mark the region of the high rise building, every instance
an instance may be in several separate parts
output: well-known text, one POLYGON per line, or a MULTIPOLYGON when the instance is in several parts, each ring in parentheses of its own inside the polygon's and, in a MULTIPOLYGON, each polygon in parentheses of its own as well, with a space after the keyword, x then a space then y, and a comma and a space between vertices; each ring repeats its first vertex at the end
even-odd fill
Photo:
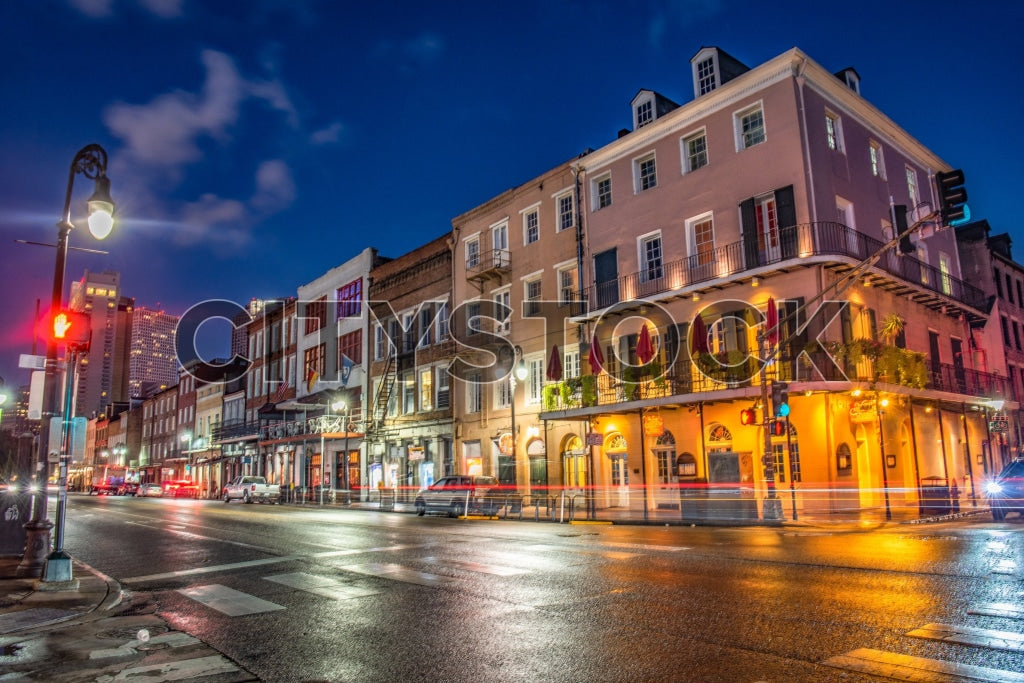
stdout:
POLYGON ((168 387, 176 383, 178 378, 178 364, 175 349, 175 332, 179 318, 163 311, 137 306, 132 313, 131 320, 130 349, 128 384, 129 395, 133 398, 146 396, 154 390, 168 387))
POLYGON ((121 301, 120 290, 120 274, 113 271, 94 273, 86 270, 81 280, 71 283, 70 309, 88 313, 91 317, 92 337, 89 351, 81 355, 78 361, 77 388, 75 398, 75 415, 87 417, 104 413, 108 405, 118 397, 114 397, 114 385, 116 360, 115 351, 118 339, 123 338, 123 325, 130 322, 130 304, 121 301), (120 326, 122 334, 117 333, 120 326))

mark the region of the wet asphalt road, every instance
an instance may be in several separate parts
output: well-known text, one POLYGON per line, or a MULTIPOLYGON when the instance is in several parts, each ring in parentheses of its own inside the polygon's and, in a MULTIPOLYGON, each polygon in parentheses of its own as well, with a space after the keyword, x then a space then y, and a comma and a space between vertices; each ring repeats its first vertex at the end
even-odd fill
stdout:
POLYGON ((825 659, 863 648, 1024 673, 1024 656, 1018 652, 907 637, 908 631, 936 622, 1024 633, 1024 620, 968 614, 979 605, 1024 602, 1024 519, 996 524, 985 518, 924 525, 733 528, 605 526, 455 519, 329 508, 250 505, 205 501, 72 496, 65 545, 71 554, 155 603, 170 625, 205 641, 265 681, 477 680, 482 681, 865 681, 878 679, 822 665, 825 659))

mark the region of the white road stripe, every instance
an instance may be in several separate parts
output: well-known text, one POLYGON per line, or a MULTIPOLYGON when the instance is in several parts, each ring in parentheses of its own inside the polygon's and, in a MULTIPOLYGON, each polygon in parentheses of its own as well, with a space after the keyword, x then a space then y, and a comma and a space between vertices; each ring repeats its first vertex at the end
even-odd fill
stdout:
POLYGON ((456 583, 456 579, 432 574, 389 563, 366 563, 368 564, 342 566, 341 569, 360 574, 432 587, 449 584, 456 583))
POLYGON ((638 550, 658 551, 663 552, 677 552, 691 549, 689 547, 667 546, 649 544, 627 543, 621 542, 603 542, 598 544, 605 547, 620 548, 638 550))
POLYGON ((1017 603, 986 603, 968 611, 969 614, 977 615, 1002 617, 1014 619, 1024 619, 1024 609, 1017 603))
POLYGON ((124 583, 134 583, 169 579, 237 569, 285 562, 302 559, 300 556, 284 556, 280 557, 267 558, 228 564, 174 571, 165 573, 125 578, 119 580, 124 583))
POLYGON ((105 675, 95 679, 97 683, 112 683, 116 681, 136 680, 157 683, 164 681, 181 681, 222 674, 234 674, 239 673, 240 669, 222 655, 212 655, 206 657, 174 661, 167 661, 160 663, 128 668, 123 670, 115 676, 105 675))
POLYGON ((486 564, 467 561, 445 559, 441 559, 434 557, 425 557, 422 561, 426 563, 442 566, 450 566, 474 572, 502 576, 511 576, 530 573, 530 570, 521 568, 486 564))
POLYGON ((1011 632, 935 623, 907 632, 908 636, 981 647, 1018 652, 1024 652, 1024 635, 1011 632))
POLYGON ((551 552, 560 552, 573 554, 594 555, 598 555, 608 559, 623 560, 637 557, 637 553, 632 553, 604 550, 597 548, 570 547, 537 544, 528 546, 523 549, 528 551, 551 552))
POLYGON ((306 592, 337 600, 355 598, 378 594, 383 591, 364 586, 341 583, 339 577, 328 577, 309 574, 301 572, 290 573, 264 577, 264 579, 306 592))
POLYGON ((211 584, 210 585, 191 587, 176 591, 198 602, 230 616, 240 616, 286 609, 282 606, 219 584, 211 584))
POLYGON ((905 681, 937 683, 959 683, 963 681, 981 681, 995 683, 1024 683, 1024 674, 1003 670, 911 656, 865 648, 861 648, 823 661, 823 665, 869 675, 905 681))

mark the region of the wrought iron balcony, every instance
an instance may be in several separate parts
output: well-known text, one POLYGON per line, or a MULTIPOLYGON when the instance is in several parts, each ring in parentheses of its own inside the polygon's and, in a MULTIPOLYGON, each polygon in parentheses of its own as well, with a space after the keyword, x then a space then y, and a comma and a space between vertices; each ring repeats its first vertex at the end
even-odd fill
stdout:
POLYGON ((261 426, 259 432, 260 440, 266 441, 297 436, 314 436, 318 437, 322 434, 345 432, 345 415, 324 415, 285 421, 274 421, 261 426))
POLYGON ((259 424, 241 421, 223 422, 212 429, 211 440, 214 443, 242 440, 248 437, 256 437, 259 433, 259 424))
MULTIPOLYGON (((775 239, 766 241, 746 240, 732 243, 698 254, 671 261, 592 286, 583 295, 590 309, 603 309, 621 301, 640 299, 713 281, 726 279, 754 269, 812 256, 842 256, 857 261, 865 260, 881 248, 884 243, 837 222, 821 222, 791 226, 779 229, 775 239)), ((886 253, 874 264, 874 268, 898 279, 897 286, 887 287, 904 291, 915 288, 934 293, 977 310, 985 310, 986 296, 982 290, 909 255, 899 255, 895 249, 886 253)))
POLYGON ((467 259, 466 266, 466 276, 468 280, 480 283, 492 278, 500 280, 502 276, 509 272, 511 264, 510 251, 506 249, 495 249, 467 259))

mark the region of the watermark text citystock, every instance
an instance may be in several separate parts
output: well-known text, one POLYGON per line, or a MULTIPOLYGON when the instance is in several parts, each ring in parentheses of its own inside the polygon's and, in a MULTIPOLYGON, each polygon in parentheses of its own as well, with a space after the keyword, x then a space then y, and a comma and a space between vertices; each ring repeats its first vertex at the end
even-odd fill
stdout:
MULTIPOLYGON (((812 312, 798 300, 776 301, 778 323, 769 330, 768 313, 752 303, 734 298, 706 303, 682 321, 657 302, 641 300, 620 301, 594 315, 571 316, 568 311, 579 302, 524 300, 522 318, 531 321, 530 339, 547 339, 548 325, 561 326, 561 349, 579 343, 584 350, 595 344, 611 354, 612 363, 600 352, 582 361, 617 378, 643 369, 646 379, 657 380, 686 362, 712 381, 727 371, 731 382, 749 381, 775 360, 795 361, 803 355, 807 363, 793 363, 792 379, 799 380, 801 372, 849 380, 823 340, 825 332, 849 305, 848 301, 824 300, 812 312), (635 347, 642 325, 651 333, 652 357, 641 363, 635 347), (612 343, 627 337, 629 344, 612 343)), ((322 347, 316 381, 321 388, 338 389, 346 387, 352 361, 340 354, 337 321, 371 319, 370 352, 375 360, 385 360, 390 353, 415 353, 430 347, 444 329, 459 349, 447 368, 449 375, 463 382, 489 384, 508 380, 521 350, 508 336, 513 309, 499 301, 482 299, 462 302, 449 312, 446 300, 423 301, 412 311, 396 312, 389 301, 320 300, 296 302, 291 328, 317 335, 317 341, 307 347, 322 347)), ((239 354, 222 364, 214 364, 203 358, 197 348, 197 332, 205 322, 227 320, 234 330, 248 326, 255 319, 244 305, 219 299, 196 303, 181 316, 176 331, 176 356, 186 372, 205 383, 226 383, 245 377, 256 360, 239 354)), ((287 302, 268 299, 261 310, 266 319, 279 319, 287 302)), ((280 352, 265 343, 262 347, 264 367, 270 367, 271 354, 280 352)), ((262 378, 266 390, 273 391, 285 378, 262 378)))

